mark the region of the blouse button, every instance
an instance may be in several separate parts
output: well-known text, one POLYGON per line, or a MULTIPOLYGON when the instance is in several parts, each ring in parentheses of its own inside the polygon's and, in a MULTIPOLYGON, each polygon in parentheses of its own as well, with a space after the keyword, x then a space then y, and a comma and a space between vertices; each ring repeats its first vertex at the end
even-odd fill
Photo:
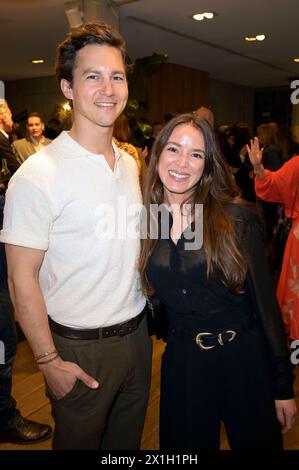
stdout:
POLYGON ((187 290, 186 289, 182 289, 182 293, 185 294, 187 293, 187 290))

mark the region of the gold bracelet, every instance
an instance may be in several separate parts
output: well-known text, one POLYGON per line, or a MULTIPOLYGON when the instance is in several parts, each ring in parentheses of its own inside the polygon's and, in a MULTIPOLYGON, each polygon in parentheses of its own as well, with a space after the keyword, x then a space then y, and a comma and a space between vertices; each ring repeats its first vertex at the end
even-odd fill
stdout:
POLYGON ((37 364, 40 365, 47 364, 51 362, 57 358, 58 356, 59 358, 59 354, 57 352, 54 357, 50 358, 47 360, 45 360, 41 362, 37 361, 37 364))
POLYGON ((45 357, 47 357, 54 354, 58 354, 57 350, 55 349, 52 351, 47 351, 35 357, 35 360, 36 362, 45 357))

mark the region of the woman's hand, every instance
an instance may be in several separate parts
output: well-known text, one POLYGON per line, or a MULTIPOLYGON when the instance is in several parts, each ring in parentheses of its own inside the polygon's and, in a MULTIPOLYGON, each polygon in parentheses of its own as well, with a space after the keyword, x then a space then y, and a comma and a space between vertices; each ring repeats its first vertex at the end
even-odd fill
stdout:
POLYGON ((297 411, 296 403, 294 399, 291 399, 287 400, 275 400, 276 411, 278 420, 280 422, 281 426, 281 431, 283 434, 290 430, 291 428, 294 424, 297 411))
POLYGON ((260 149, 259 141, 257 137, 254 137, 256 138, 250 140, 250 146, 246 145, 246 147, 250 161, 253 166, 254 167, 262 164, 262 157, 263 149, 264 148, 260 149))

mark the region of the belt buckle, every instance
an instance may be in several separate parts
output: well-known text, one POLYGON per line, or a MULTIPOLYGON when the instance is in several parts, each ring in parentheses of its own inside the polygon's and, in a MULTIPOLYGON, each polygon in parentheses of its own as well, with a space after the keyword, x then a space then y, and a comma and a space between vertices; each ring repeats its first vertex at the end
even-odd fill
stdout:
MULTIPOLYGON (((227 341, 227 342, 231 342, 236 336, 237 333, 233 330, 226 330, 225 333, 227 333, 231 334, 231 336, 227 341)), ((218 341, 219 345, 223 346, 224 344, 224 342, 222 336, 223 332, 222 332, 218 334, 218 341)))
POLYGON ((204 350, 208 350, 213 348, 216 346, 214 345, 208 346, 204 346, 202 342, 202 337, 205 336, 215 336, 211 333, 207 332, 202 332, 197 334, 195 340, 196 340, 196 344, 202 349, 204 350))
MULTIPOLYGON (((197 334, 195 339, 197 344, 201 349, 206 350, 213 349, 216 345, 216 344, 208 346, 205 346, 202 341, 204 336, 216 336, 212 333, 208 332, 202 332, 197 334)), ((229 338, 226 342, 231 342, 236 336, 236 331, 232 330, 227 330, 219 333, 217 338, 219 346, 224 346, 224 341, 222 335, 223 333, 227 333, 231 335, 229 338)))

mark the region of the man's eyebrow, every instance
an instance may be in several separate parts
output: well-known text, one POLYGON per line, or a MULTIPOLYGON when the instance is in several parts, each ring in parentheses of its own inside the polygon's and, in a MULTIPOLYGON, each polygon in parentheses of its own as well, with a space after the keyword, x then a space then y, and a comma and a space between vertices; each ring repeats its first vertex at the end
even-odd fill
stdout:
POLYGON ((99 74, 102 73, 98 70, 91 68, 89 68, 85 70, 82 73, 82 75, 85 75, 91 73, 95 74, 99 74))
MULTIPOLYGON (((103 71, 92 68, 85 69, 82 73, 83 76, 91 73, 96 74, 102 74, 102 72, 103 71)), ((120 74, 125 76, 126 75, 124 71, 120 70, 113 70, 111 73, 111 75, 120 74)))

